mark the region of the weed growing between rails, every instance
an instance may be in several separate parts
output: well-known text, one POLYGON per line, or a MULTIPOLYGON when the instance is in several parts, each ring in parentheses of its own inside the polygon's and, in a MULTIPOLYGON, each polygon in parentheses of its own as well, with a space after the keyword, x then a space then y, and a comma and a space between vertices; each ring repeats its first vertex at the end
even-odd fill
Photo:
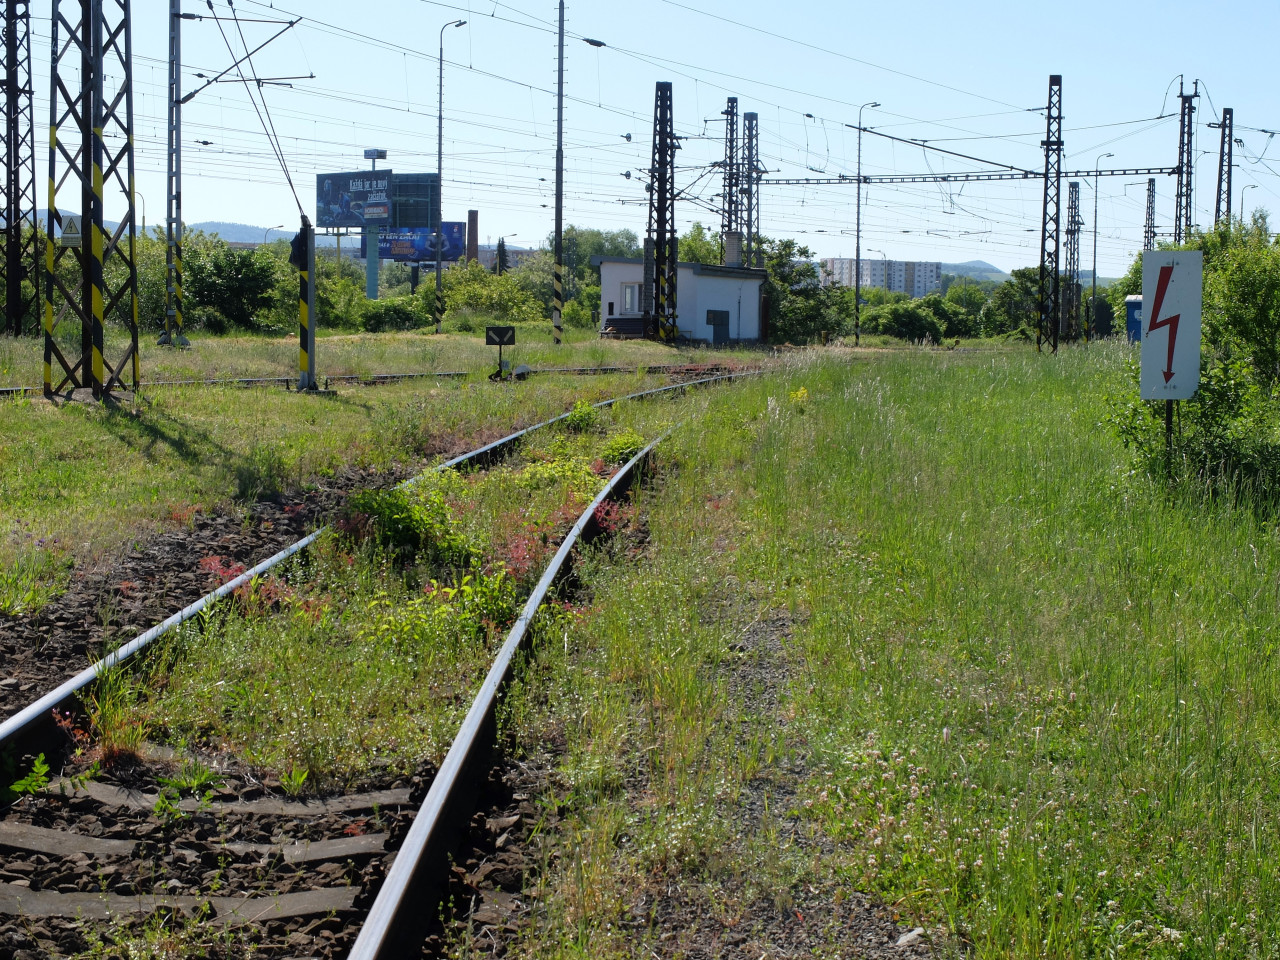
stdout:
POLYGON ((435 473, 399 490, 355 494, 333 532, 281 574, 253 582, 214 614, 180 631, 152 660, 152 693, 137 708, 162 739, 194 745, 288 777, 300 792, 358 783, 384 773, 399 774, 442 758, 497 643, 518 613, 520 598, 615 464, 604 463, 602 450, 629 448, 636 429, 625 424, 638 415, 660 423, 671 411, 655 406, 600 422, 597 430, 530 442, 519 462, 475 474, 435 473))

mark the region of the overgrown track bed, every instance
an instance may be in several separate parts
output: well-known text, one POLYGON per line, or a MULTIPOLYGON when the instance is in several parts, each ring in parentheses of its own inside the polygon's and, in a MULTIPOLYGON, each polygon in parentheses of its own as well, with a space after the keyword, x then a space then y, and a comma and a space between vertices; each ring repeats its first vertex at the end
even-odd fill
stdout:
MULTIPOLYGON (((712 376, 758 369, 741 363, 718 363, 659 364, 642 368, 633 366, 555 367, 529 370, 530 375, 569 374, 585 376, 636 373, 643 369, 650 374, 666 375, 673 383, 687 382, 712 376)), ((275 387, 290 390, 299 378, 295 376, 282 377, 261 377, 166 380, 144 382, 139 386, 142 391, 158 388, 204 386, 275 387)), ((411 380, 464 378, 472 375, 466 371, 430 371, 402 373, 333 375, 322 377, 326 391, 334 384, 357 384, 361 386, 395 383, 411 380)), ((44 392, 42 387, 11 386, 0 388, 0 399, 34 397, 44 392)))
MULTIPOLYGON (((252 504, 244 512, 192 513, 180 527, 154 537, 103 568, 77 572, 66 593, 37 612, 14 615, 0 612, 0 722, 36 700, 41 692, 82 671, 114 645, 130 639, 186 607, 227 579, 274 555, 326 521, 351 490, 366 487, 385 487, 404 479, 409 467, 380 471, 346 469, 303 492, 296 491, 252 504)), ((672 365, 664 369, 671 383, 688 383, 724 371, 723 366, 672 365)))
MULTIPOLYGON (((443 778, 425 761, 415 770, 360 777, 356 793, 308 803, 287 798, 301 791, 304 779, 285 773, 265 778, 257 767, 183 745, 171 757, 148 755, 148 763, 117 762, 104 777, 95 765, 88 778, 47 783, 41 766, 14 787, 24 797, 0 823, 0 911, 21 918, 0 928, 0 956, 38 956, 50 952, 111 955, 130 945, 162 938, 181 942, 182 955, 219 956, 257 956, 345 956, 366 908, 407 833, 417 862, 421 853, 429 865, 419 870, 402 857, 400 891, 438 883, 423 874, 442 875, 441 835, 452 848, 468 820, 461 794, 472 792, 471 777, 489 747, 497 693, 514 671, 516 654, 530 641, 528 631, 572 545, 565 543, 529 600, 462 727, 466 735, 445 756, 443 778), (411 823, 425 794, 429 810, 427 843, 412 843, 411 823)), ((575 536, 600 519, 604 498, 621 474, 600 493, 574 527, 575 536)), ((491 818, 498 827, 515 827, 525 815, 519 797, 508 796, 517 809, 491 818)), ((70 738, 88 747, 89 737, 72 720, 65 724, 70 738)), ((492 444, 475 453, 496 455, 492 444)), ((409 942, 424 932, 417 924, 409 942)))
POLYGON ((130 639, 219 586, 228 571, 245 570, 297 541, 338 505, 347 491, 361 487, 384 486, 402 479, 402 475, 349 470, 306 493, 295 493, 252 505, 243 517, 229 513, 193 514, 185 525, 157 536, 103 570, 80 572, 67 591, 55 602, 32 615, 0 615, 0 663, 5 665, 0 682, 0 719, 5 719, 35 700, 42 691, 86 668, 110 645, 130 639))

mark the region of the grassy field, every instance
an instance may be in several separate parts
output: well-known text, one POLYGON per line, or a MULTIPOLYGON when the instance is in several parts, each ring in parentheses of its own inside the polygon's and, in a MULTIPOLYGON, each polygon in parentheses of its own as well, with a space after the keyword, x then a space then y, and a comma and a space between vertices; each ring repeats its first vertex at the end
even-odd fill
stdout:
MULTIPOLYGON (((534 919, 515 955, 535 957, 646 957, 665 931, 634 920, 638 897, 670 898, 674 889, 726 931, 757 929, 763 901, 785 912, 802 896, 834 916, 857 890, 874 893, 941 942, 979 957, 1274 956, 1280 939, 1280 796, 1273 771, 1280 755, 1280 665, 1276 661, 1280 543, 1271 517, 1162 490, 1131 472, 1124 452, 1103 426, 1107 393, 1121 384, 1121 347, 1104 344, 1051 357, 1029 353, 876 355, 857 365, 813 362, 715 396, 708 418, 673 441, 665 485, 648 500, 652 553, 642 564, 601 564, 590 572, 596 603, 564 645, 544 651, 520 716, 542 716, 535 739, 565 738, 556 794, 542 799, 564 816, 547 842, 534 919)), ((847 944, 814 941, 814 956, 848 956, 847 944)))
MULTIPOLYGON (((316 360, 318 377, 425 372, 489 372, 497 367, 497 349, 485 346, 483 328, 465 333, 447 328, 440 336, 424 331, 401 333, 355 334, 321 330, 317 337, 316 360)), ((153 333, 139 339, 142 383, 174 380, 297 376, 298 348, 296 333, 281 337, 261 335, 211 336, 196 332, 191 335, 192 347, 183 350, 157 346, 153 333)), ((504 349, 504 360, 536 367, 625 365, 629 366, 706 361, 731 356, 757 358, 759 354, 749 350, 714 351, 671 347, 652 342, 600 340, 595 331, 566 327, 564 345, 553 345, 550 323, 518 325, 516 346, 504 349)), ((0 339, 0 387, 42 385, 43 340, 39 338, 0 339)), ((113 328, 105 352, 111 362, 123 356, 128 342, 113 328)), ((64 337, 64 348, 78 353, 79 344, 64 337)))

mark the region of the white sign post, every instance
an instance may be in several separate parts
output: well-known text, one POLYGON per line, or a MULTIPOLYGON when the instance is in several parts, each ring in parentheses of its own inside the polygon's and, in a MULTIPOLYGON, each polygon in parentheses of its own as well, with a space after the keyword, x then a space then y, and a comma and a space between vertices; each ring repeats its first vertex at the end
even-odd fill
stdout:
POLYGON ((1140 395, 1142 399, 1174 400, 1191 398, 1198 388, 1200 367, 1203 260, 1201 251, 1148 251, 1143 256, 1143 285, 1140 395))

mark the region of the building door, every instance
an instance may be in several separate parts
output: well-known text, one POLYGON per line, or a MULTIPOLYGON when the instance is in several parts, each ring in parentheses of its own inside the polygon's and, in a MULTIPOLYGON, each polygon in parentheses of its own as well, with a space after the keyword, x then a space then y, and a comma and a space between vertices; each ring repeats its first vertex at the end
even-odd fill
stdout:
POLYGON ((723 310, 707 310, 707 323, 712 329, 712 344, 717 346, 727 344, 729 340, 729 311, 723 310))

